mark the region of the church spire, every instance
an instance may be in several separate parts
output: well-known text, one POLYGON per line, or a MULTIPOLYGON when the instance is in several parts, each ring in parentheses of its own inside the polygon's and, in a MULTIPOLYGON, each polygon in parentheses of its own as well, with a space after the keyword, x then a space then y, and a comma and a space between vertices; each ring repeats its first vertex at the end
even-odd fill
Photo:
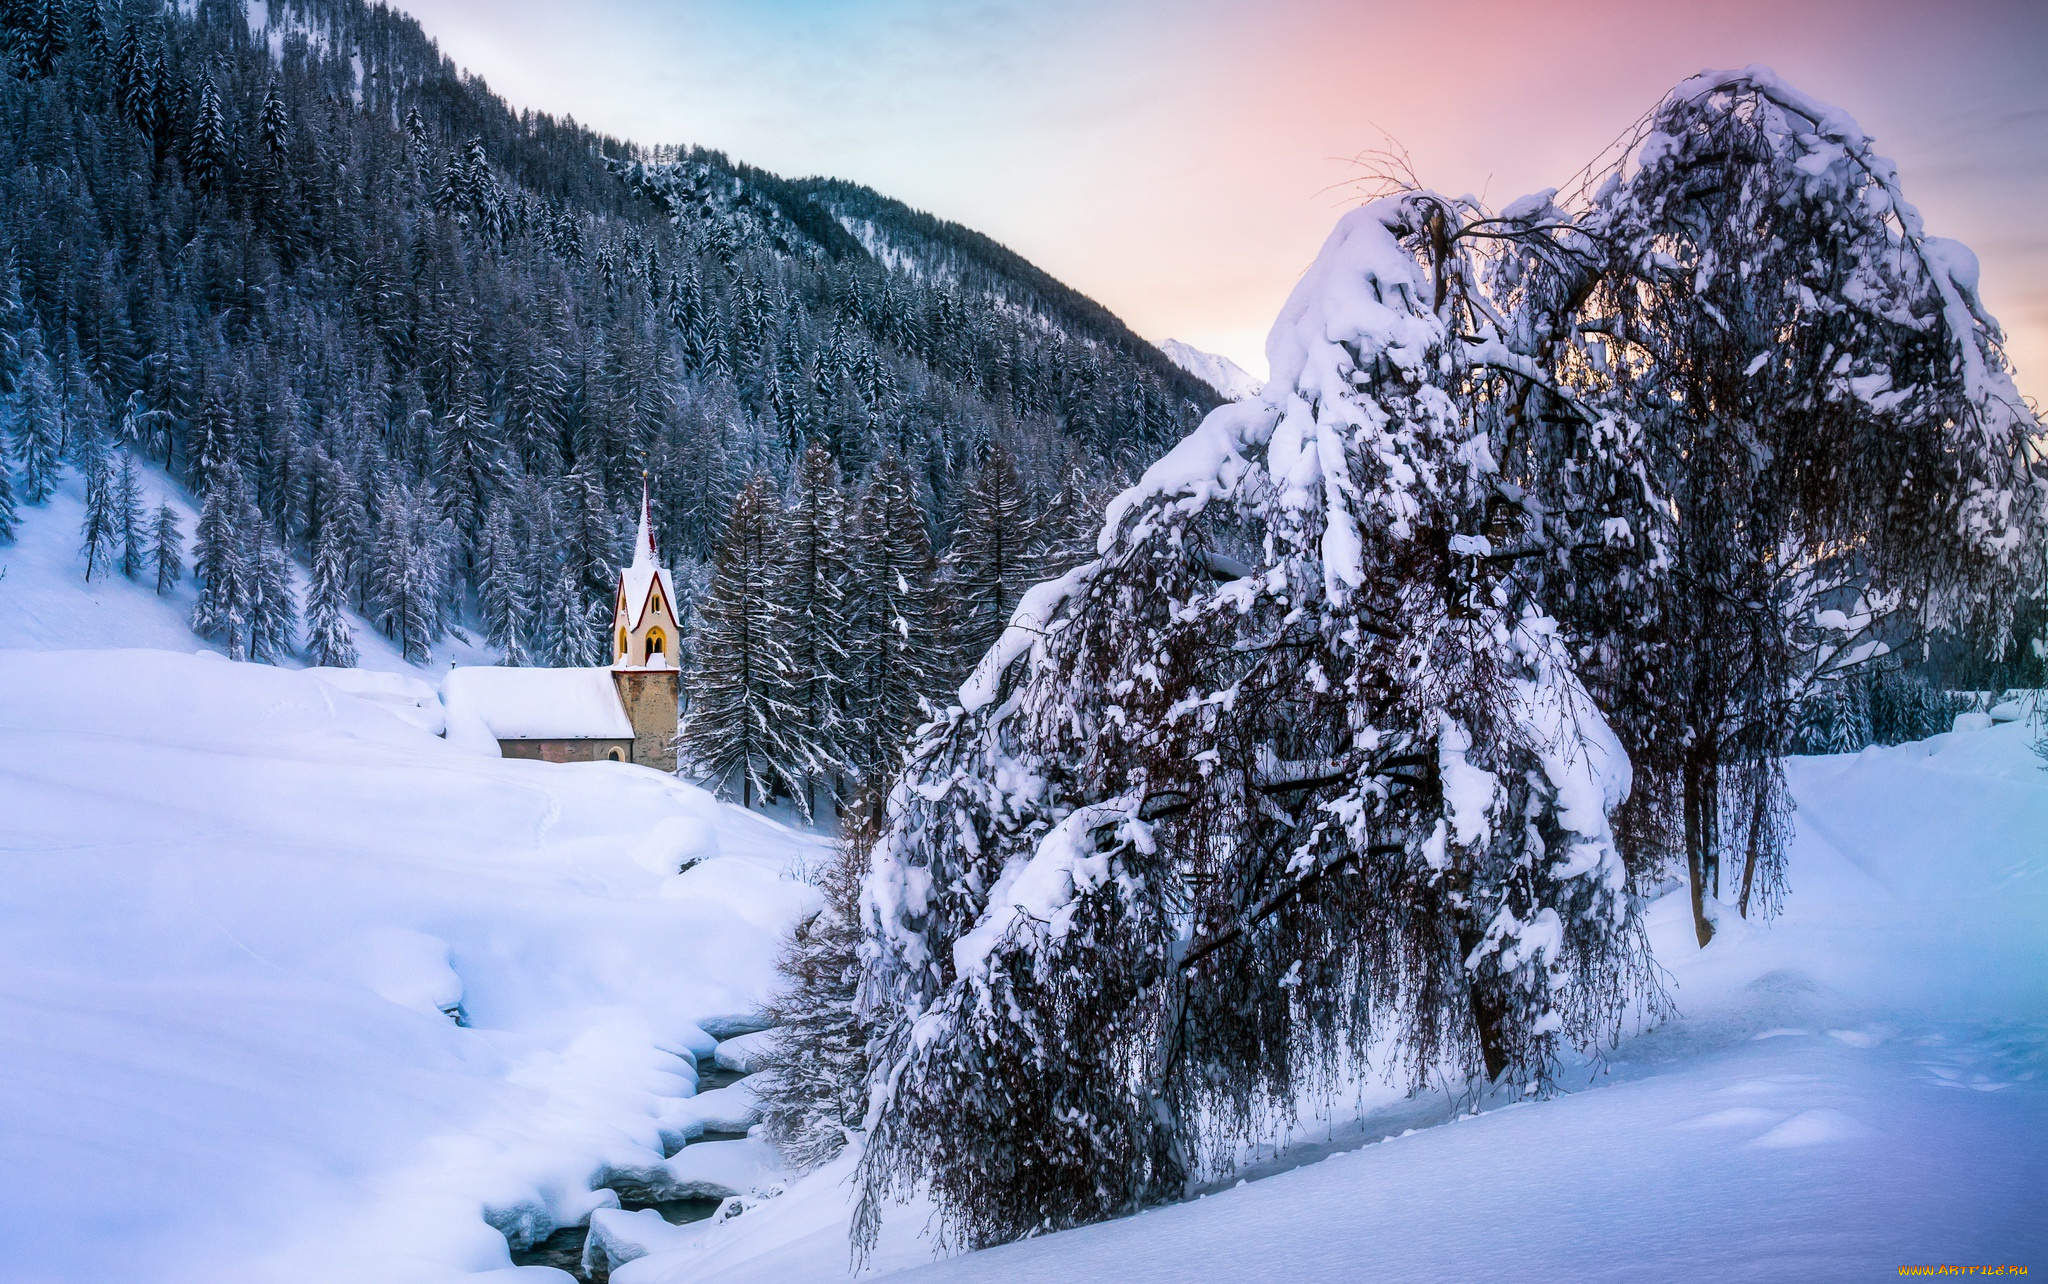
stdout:
POLYGON ((651 522, 650 496, 648 474, 643 469, 643 499, 632 565, 637 568, 657 565, 657 554, 651 522))

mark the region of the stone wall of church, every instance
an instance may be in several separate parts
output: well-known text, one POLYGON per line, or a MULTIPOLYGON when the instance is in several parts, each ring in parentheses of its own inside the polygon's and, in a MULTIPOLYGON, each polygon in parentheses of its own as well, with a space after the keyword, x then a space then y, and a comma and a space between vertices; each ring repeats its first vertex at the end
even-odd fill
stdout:
POLYGON ((632 762, 671 772, 676 768, 675 740, 678 720, 680 675, 674 668, 636 669, 613 669, 613 676, 622 704, 635 731, 632 762))
POLYGON ((571 739, 499 739, 502 757, 559 763, 601 761, 617 755, 617 760, 633 762, 636 741, 623 739, 575 738, 571 739))

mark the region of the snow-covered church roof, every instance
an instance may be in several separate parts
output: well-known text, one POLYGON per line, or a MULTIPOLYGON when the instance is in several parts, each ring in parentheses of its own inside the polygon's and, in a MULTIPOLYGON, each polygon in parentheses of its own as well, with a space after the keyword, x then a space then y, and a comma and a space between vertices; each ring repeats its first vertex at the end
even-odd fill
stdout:
POLYGON ((442 683, 442 699, 452 723, 475 716, 496 739, 632 739, 634 732, 608 668, 534 668, 477 666, 452 668, 442 683))
POLYGON ((621 572, 621 591, 624 597, 628 628, 638 628, 642 621, 648 602, 652 585, 658 580, 665 601, 671 613, 677 608, 674 588, 669 571, 658 564, 647 491, 643 482, 643 502, 632 561, 621 572))

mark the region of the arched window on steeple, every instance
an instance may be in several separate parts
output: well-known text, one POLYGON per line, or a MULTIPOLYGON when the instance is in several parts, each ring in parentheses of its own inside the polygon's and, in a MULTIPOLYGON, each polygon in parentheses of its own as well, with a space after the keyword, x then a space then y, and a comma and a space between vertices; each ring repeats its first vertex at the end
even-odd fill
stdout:
POLYGON ((656 655, 661 655, 666 663, 666 639, 663 630, 657 627, 650 630, 646 637, 644 662, 652 666, 656 655))

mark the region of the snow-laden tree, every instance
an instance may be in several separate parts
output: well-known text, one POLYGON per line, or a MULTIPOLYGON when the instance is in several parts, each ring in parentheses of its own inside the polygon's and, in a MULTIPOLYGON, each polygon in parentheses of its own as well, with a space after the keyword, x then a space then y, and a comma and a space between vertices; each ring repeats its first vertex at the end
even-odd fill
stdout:
POLYGON ((947 1236, 973 1246, 1103 1217, 1170 1196, 1389 1040, 1418 1076, 1439 1065, 1540 1085, 1562 1049, 1612 1037, 1629 1000, 1650 994, 1642 929, 1608 816, 1628 792, 1628 761, 1573 671, 1571 651, 1512 560, 1488 561, 1545 510, 1498 474, 1500 412, 1537 373, 1500 343, 1462 228, 1477 212, 1423 192, 1348 213, 1290 299, 1268 341, 1274 376, 1259 399, 1222 407, 1111 505, 1094 560, 1030 591, 948 716, 929 729, 890 795, 866 888, 861 1011, 878 1025, 857 1236, 870 1242, 884 1198, 917 1185, 930 1190, 947 1236))
POLYGON ((307 597, 307 655, 313 665, 342 668, 355 668, 359 658, 347 612, 350 576, 340 531, 330 523, 315 541, 307 597))
POLYGON ((26 331, 21 345, 26 354, 17 378, 12 436, 22 497, 32 505, 44 504, 54 492, 62 466, 61 456, 65 432, 64 408, 60 391, 36 330, 26 331))
POLYGON ((193 572, 198 593, 191 620, 192 629, 201 636, 221 639, 226 644, 229 659, 245 659, 256 568, 251 562, 245 531, 254 525, 249 516, 253 505, 239 470, 230 464, 217 473, 203 504, 195 532, 193 572))
POLYGON ((679 748, 716 781, 737 783, 742 806, 799 788, 803 777, 786 731, 795 714, 786 607, 777 596, 776 496, 768 477, 756 475, 735 498, 717 554, 710 589, 698 606, 698 664, 687 680, 679 748))
MULTIPOLYGON (((1927 235, 1892 166, 1848 115, 1804 96, 1762 68, 1704 73, 1676 88, 1648 118, 1636 143, 1583 206, 1568 213, 1543 196, 1508 209, 1502 230, 1556 229, 1517 241, 1495 284, 1515 322, 1512 339, 1599 411, 1634 423, 1650 484, 1670 509, 1669 535, 1648 559, 1640 545, 1615 551, 1612 570, 1552 603, 1590 659, 1588 679, 1634 759, 1638 783, 1623 828, 1646 849, 1670 853, 1689 873, 1699 941, 1707 941, 1724 859, 1740 865, 1738 906, 1771 905, 1782 890, 1786 800, 1781 761, 1794 744, 1802 692, 1882 657, 1888 644, 1943 628, 2002 640, 2022 599, 2042 593, 2044 472, 2038 426, 2007 375, 1998 327, 1978 299, 1976 258, 1962 244, 1927 235)), ((1577 431, 1577 419, 1538 389, 1507 466, 1536 479, 1559 474, 1556 447, 1577 431)))
POLYGON ((867 1099, 867 1025, 854 1010, 861 942, 860 887, 874 835, 859 828, 855 812, 819 882, 824 902, 819 912, 796 927, 778 963, 783 986, 766 1013, 777 1032, 757 1087, 765 1132, 785 1162, 799 1172, 814 1168, 835 1157, 862 1123, 867 1099))
POLYGON ((293 566, 289 551, 259 523, 251 533, 248 561, 252 570, 249 609, 250 633, 249 658, 258 662, 275 664, 293 652, 298 611, 292 573, 293 566))

